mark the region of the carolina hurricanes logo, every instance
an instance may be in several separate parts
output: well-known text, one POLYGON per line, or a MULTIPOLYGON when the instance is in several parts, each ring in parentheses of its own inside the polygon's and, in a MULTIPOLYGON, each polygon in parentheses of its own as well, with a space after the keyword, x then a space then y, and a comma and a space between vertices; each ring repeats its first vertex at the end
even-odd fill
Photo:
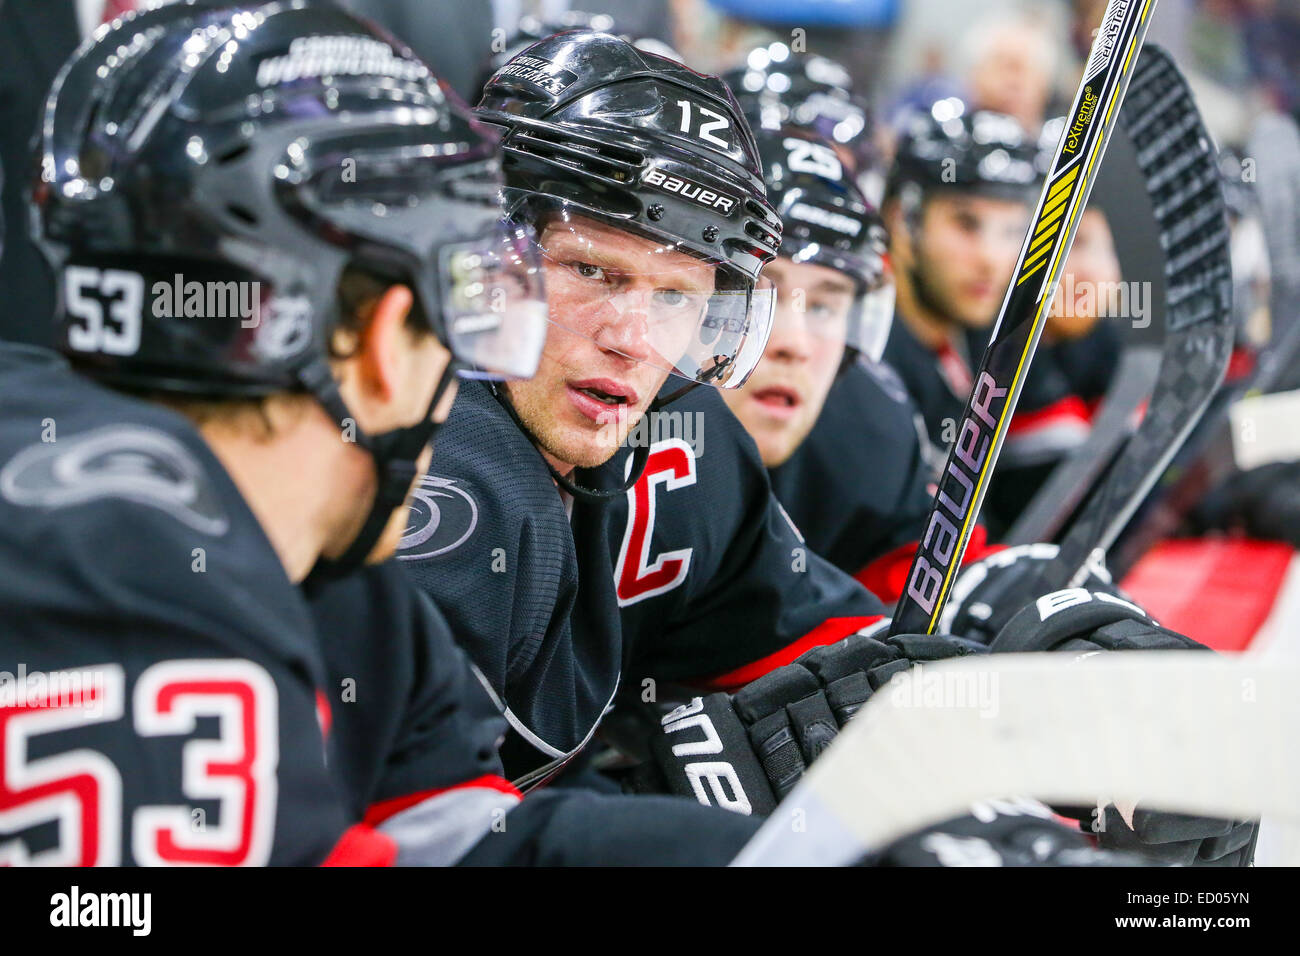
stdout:
POLYGON ((455 480, 429 474, 422 477, 412 496, 407 527, 399 544, 398 560, 419 560, 448 553, 463 544, 472 534, 478 523, 478 506, 466 491, 457 485, 455 480))
POLYGON ((657 486, 662 483, 667 492, 694 484, 696 480, 696 458, 689 445, 680 439, 667 439, 653 444, 643 475, 627 493, 629 515, 615 571, 617 598, 620 606, 627 606, 674 589, 684 581, 689 568, 692 548, 664 552, 651 560, 650 549, 654 528, 656 493, 657 486))
POLYGON ((134 425, 113 425, 45 444, 37 443, 22 450, 0 469, 0 496, 16 505, 49 508, 73 506, 105 498, 121 498, 163 510, 198 531, 215 536, 224 535, 230 525, 218 495, 209 482, 203 466, 177 438, 156 429, 134 425))

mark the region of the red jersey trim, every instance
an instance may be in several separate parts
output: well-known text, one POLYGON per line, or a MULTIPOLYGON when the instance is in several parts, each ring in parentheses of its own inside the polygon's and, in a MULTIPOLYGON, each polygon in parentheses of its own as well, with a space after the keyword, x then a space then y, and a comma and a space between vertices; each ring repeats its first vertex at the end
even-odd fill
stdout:
POLYGON ((863 628, 882 620, 881 614, 872 616, 831 618, 789 645, 741 667, 710 679, 699 682, 701 687, 711 690, 731 691, 739 688, 775 669, 790 663, 811 648, 833 643, 863 628))
MULTIPOLYGON (((912 541, 877 558, 856 574, 855 578, 885 603, 896 603, 901 597, 909 570, 919 542, 912 541)), ((987 542, 987 528, 976 524, 962 561, 963 565, 975 562, 1006 548, 1005 544, 987 542)))
POLYGON ((326 867, 381 867, 394 865, 399 850, 394 839, 365 825, 354 825, 345 832, 320 866, 326 867))
POLYGON ((1008 438, 1019 436, 1064 423, 1090 423, 1090 416, 1087 405, 1077 395, 1069 395, 1041 408, 1030 411, 1018 412, 1014 415, 1007 431, 1008 438))

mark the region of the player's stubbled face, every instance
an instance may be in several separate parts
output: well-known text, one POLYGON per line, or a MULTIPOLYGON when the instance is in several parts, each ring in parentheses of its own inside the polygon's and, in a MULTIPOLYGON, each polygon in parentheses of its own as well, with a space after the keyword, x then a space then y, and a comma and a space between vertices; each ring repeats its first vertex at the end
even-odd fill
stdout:
POLYGON ((714 266, 653 241, 588 219, 572 218, 545 226, 541 233, 551 325, 537 372, 531 379, 509 382, 506 387, 515 410, 536 441, 561 473, 572 467, 595 467, 610 459, 651 404, 676 360, 684 354, 713 289, 714 266))
POLYGON ((939 194, 927 199, 913 249, 916 278, 923 282, 932 307, 938 307, 946 318, 971 328, 985 328, 995 320, 1018 256, 1030 213, 1028 205, 1017 201, 989 197, 939 194))
POLYGON ((809 434, 820 414, 843 358, 849 318, 856 301, 856 285, 846 275, 825 266, 801 263, 782 257, 764 267, 764 275, 772 279, 777 291, 777 316, 763 357, 743 389, 721 391, 726 402, 756 442, 765 466, 775 467, 788 459, 809 434))

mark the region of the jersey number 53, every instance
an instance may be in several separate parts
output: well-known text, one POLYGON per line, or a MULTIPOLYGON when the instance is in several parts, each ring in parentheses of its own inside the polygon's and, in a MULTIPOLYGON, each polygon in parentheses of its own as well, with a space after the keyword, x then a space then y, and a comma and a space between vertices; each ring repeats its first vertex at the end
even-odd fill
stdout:
MULTIPOLYGON (((191 805, 141 805, 124 813, 122 771, 105 754, 89 748, 70 748, 48 756, 32 757, 32 743, 44 736, 124 719, 127 707, 124 673, 118 664, 29 676, 12 694, 0 696, 0 834, 14 834, 51 822, 57 826, 57 845, 32 853, 21 837, 0 838, 0 865, 115 865, 121 862, 123 835, 129 825, 132 858, 142 865, 260 865, 268 862, 273 837, 277 795, 278 727, 276 686, 267 671, 249 660, 169 660, 151 665, 136 679, 129 715, 134 733, 142 738, 193 734, 199 718, 218 718, 219 737, 191 739, 182 746, 181 788, 187 799, 218 803, 215 825, 191 805)), ((152 772, 145 763, 136 772, 152 772)))

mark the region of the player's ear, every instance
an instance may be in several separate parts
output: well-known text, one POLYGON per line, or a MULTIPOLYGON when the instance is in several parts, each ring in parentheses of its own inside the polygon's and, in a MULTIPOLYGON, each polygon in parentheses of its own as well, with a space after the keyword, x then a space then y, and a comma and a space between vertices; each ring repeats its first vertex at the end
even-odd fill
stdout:
POLYGON ((900 255, 905 256, 910 253, 910 235, 907 229, 907 223, 903 211, 902 204, 897 198, 892 198, 885 201, 881 209, 881 214, 886 226, 890 241, 890 251, 892 259, 897 259, 900 255))
POLYGON ((405 285, 394 285, 387 288, 375 304, 368 322, 361 333, 358 354, 364 386, 380 400, 386 402, 391 401, 400 389, 409 357, 410 339, 406 331, 407 318, 413 305, 413 293, 405 285))

